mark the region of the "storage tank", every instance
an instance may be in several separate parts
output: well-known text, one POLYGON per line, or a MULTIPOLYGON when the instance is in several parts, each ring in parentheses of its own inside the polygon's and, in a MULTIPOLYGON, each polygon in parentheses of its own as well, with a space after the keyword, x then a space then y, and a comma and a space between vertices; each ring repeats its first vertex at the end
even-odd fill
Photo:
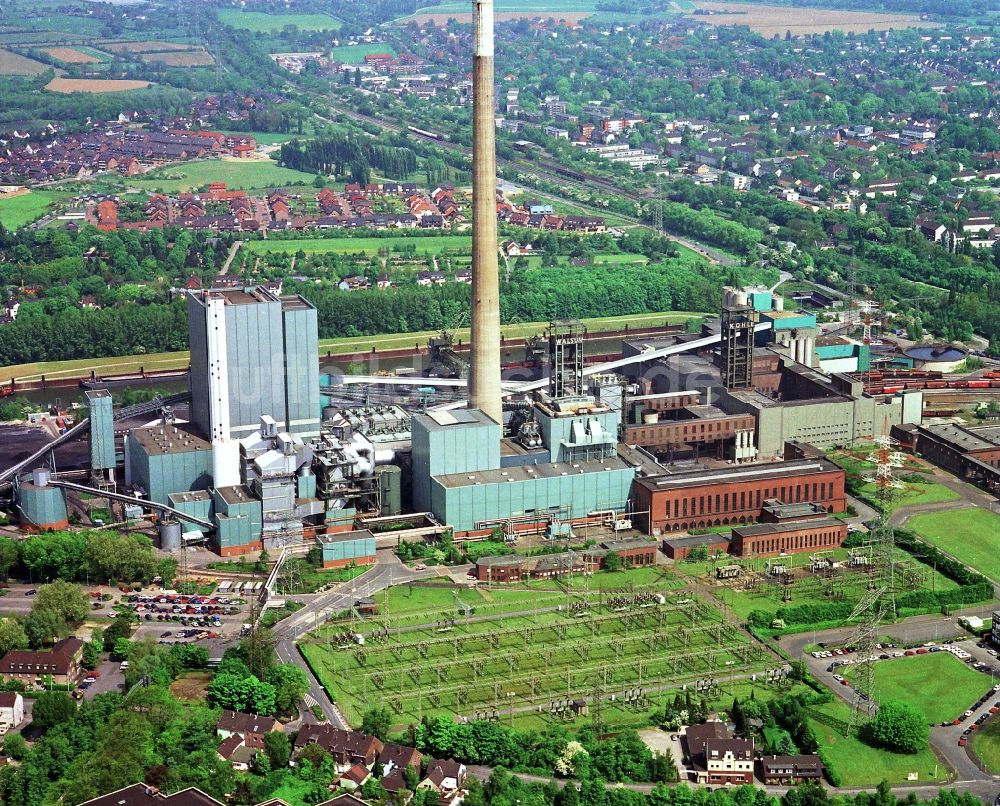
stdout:
POLYGON ((375 468, 375 473, 378 484, 381 516, 394 516, 400 514, 402 509, 401 502, 402 472, 400 467, 396 465, 382 465, 375 468))
POLYGON ((784 311, 784 298, 780 296, 775 295, 773 299, 773 309, 776 311, 784 311))
POLYGON ((49 486, 49 470, 41 469, 33 472, 33 481, 20 483, 17 492, 17 502, 22 524, 26 531, 50 531, 68 528, 68 514, 64 492, 61 488, 49 486))
POLYGON ((160 550, 167 552, 175 552, 180 550, 182 545, 182 526, 179 520, 173 519, 166 519, 160 521, 158 528, 160 543, 160 550))

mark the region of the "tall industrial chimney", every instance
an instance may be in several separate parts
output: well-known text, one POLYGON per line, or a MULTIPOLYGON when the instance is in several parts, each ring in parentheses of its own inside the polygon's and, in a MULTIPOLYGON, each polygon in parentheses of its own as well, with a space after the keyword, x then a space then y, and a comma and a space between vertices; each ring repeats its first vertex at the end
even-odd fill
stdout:
POLYGON ((500 341, 498 255, 496 201, 495 115, 494 104, 494 0, 473 0, 474 10, 473 119, 473 233, 471 358, 469 406, 482 411, 502 425, 502 410, 500 380, 500 341))

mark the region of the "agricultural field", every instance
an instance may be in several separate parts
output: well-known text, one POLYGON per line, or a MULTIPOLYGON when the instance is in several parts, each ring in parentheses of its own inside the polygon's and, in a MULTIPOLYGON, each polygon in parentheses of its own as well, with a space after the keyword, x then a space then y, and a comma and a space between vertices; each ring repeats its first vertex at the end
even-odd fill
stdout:
POLYGON ((13 230, 31 223, 42 217, 55 202, 68 198, 68 194, 56 192, 35 190, 10 196, 0 197, 0 223, 9 230, 13 230))
POLYGON ((795 35, 821 34, 827 31, 859 32, 917 27, 938 27, 944 23, 922 21, 917 14, 900 14, 864 11, 846 11, 761 5, 754 3, 700 2, 697 8, 715 12, 710 15, 687 13, 693 19, 716 26, 729 25, 746 26, 765 37, 782 36, 788 31, 795 35))
POLYGON ((298 182, 312 182, 314 175, 282 167, 269 160, 262 161, 221 159, 207 159, 169 166, 139 177, 132 177, 127 180, 129 186, 134 186, 146 191, 172 193, 187 192, 206 186, 212 182, 225 182, 229 188, 247 190, 279 187, 298 182))
MULTIPOLYGON (((931 724, 954 720, 991 687, 992 682, 989 677, 972 669, 950 653, 944 651, 927 654, 881 661, 875 664, 875 696, 877 701, 898 700, 905 701, 921 711, 931 724)), ((854 684, 858 671, 852 668, 843 675, 854 684)))
POLYGON ((891 785, 905 784, 910 774, 917 773, 920 783, 948 781, 946 766, 941 764, 931 748, 927 748, 916 754, 897 754, 873 747, 861 741, 855 733, 844 735, 851 716, 850 706, 838 699, 822 705, 808 707, 809 721, 824 752, 841 777, 843 787, 876 786, 884 779, 891 785))
POLYGON ((348 64, 361 64, 364 60, 366 56, 373 54, 388 54, 394 57, 397 55, 395 49, 386 44, 355 44, 353 45, 344 45, 333 48, 331 52, 332 58, 348 64))
POLYGON ((975 754, 986 767, 988 771, 995 775, 1000 773, 1000 720, 995 718, 986 722, 973 736, 972 748, 975 754))
POLYGON ((390 252, 403 252, 413 248, 416 254, 423 255, 440 254, 447 251, 471 253, 472 240, 471 235, 465 236, 442 235, 422 237, 361 237, 274 239, 249 241, 243 247, 254 254, 286 253, 293 254, 301 251, 307 254, 356 254, 360 253, 376 254, 383 250, 390 252))
MULTIPOLYGON (((494 712, 510 712, 561 721, 562 717, 552 712, 552 702, 580 697, 591 700, 597 687, 605 700, 614 692, 620 700, 626 691, 725 676, 737 670, 742 674, 766 668, 768 655, 708 604, 668 590, 665 604, 657 601, 655 584, 601 590, 598 586, 604 578, 599 574, 588 591, 577 588, 564 590, 548 580, 549 591, 519 587, 480 591, 450 586, 390 588, 388 604, 378 599, 383 615, 362 623, 348 620, 332 622, 300 645, 301 651, 349 720, 356 721, 373 697, 381 699, 392 708, 399 725, 417 721, 424 715, 442 714, 472 718, 494 712), (354 631, 366 635, 363 647, 345 636, 354 631)), ((628 575, 610 575, 618 585, 628 585, 628 575)))
POLYGON ((231 27, 250 31, 254 33, 262 33, 279 32, 287 26, 294 26, 303 31, 338 31, 342 24, 339 20, 324 14, 312 13, 296 13, 274 14, 259 12, 248 12, 235 9, 222 9, 217 14, 222 23, 231 27))
POLYGON ((0 75, 16 75, 20 76, 29 75, 37 75, 51 68, 47 65, 29 58, 20 55, 7 50, 0 49, 0 75))
POLYGON ((87 93, 85 94, 120 92, 150 87, 150 82, 143 80, 84 79, 56 77, 45 86, 46 90, 62 93, 87 93))
POLYGON ((171 42, 152 40, 145 40, 143 41, 130 41, 109 43, 101 45, 107 50, 116 53, 136 53, 157 52, 173 50, 177 50, 182 51, 190 49, 192 45, 171 42))
MULTIPOLYGON (((776 560, 785 566, 793 581, 789 584, 781 584, 781 577, 772 577, 767 572, 767 561, 760 559, 748 562, 741 577, 724 583, 715 579, 715 562, 680 562, 675 567, 682 574, 701 576, 709 585, 715 585, 715 596, 742 618, 747 618, 753 610, 773 611, 780 607, 831 603, 846 599, 857 601, 863 597, 868 587, 868 575, 862 570, 848 567, 849 553, 845 548, 816 553, 843 564, 837 569, 820 573, 810 573, 810 555, 806 553, 790 555, 776 560)), ((945 591, 957 587, 957 583, 928 566, 917 562, 907 553, 898 548, 897 552, 900 568, 907 568, 912 576, 914 589, 945 591)), ((727 566, 735 564, 727 556, 719 559, 718 566, 727 566)))
POLYGON ((149 63, 161 62, 169 67, 187 67, 210 66, 214 64, 214 58, 202 47, 195 47, 188 50, 179 50, 175 49, 164 51, 151 51, 142 53, 141 57, 144 62, 149 63))
POLYGON ((907 521, 906 527, 930 543, 996 582, 1000 582, 1000 516, 979 508, 969 507, 915 515, 907 521))
POLYGON ((99 63, 103 60, 98 56, 78 48, 62 47, 49 47, 43 49, 45 53, 58 61, 68 64, 94 64, 99 63))

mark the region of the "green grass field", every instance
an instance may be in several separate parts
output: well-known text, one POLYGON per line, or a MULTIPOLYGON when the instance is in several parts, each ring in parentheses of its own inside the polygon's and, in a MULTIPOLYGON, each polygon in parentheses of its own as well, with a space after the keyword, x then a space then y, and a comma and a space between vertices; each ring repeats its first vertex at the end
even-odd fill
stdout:
POLYGON ((129 187, 137 187, 145 191, 173 193, 188 192, 205 186, 212 182, 225 182, 229 188, 246 190, 279 187, 298 182, 312 183, 314 175, 280 166, 271 161, 209 159, 191 162, 159 169, 149 174, 124 180, 129 187))
MULTIPOLYGON (((38 379, 44 373, 48 378, 75 377, 94 371, 100 374, 135 372, 143 367, 148 371, 187 368, 190 354, 186 351, 129 356, 29 363, 0 367, 0 383, 15 378, 26 380, 38 379)), ((320 339, 320 352, 342 353, 353 351, 368 353, 374 348, 378 350, 403 348, 418 344, 426 344, 426 340, 438 331, 420 331, 408 333, 320 339)), ((708 314, 696 312, 666 312, 585 319, 581 322, 591 331, 620 329, 625 326, 640 327, 682 323, 692 318, 702 318, 708 314)), ((538 334, 548 326, 548 322, 534 322, 503 325, 501 331, 505 338, 518 338, 538 334)), ((454 331, 456 339, 468 341, 471 331, 466 328, 454 331)))
POLYGON ((235 9, 223 9, 218 12, 219 20, 225 25, 255 33, 265 33, 279 32, 287 26, 294 26, 303 31, 338 31, 342 25, 341 21, 324 14, 314 13, 292 13, 276 14, 242 11, 235 9))
POLYGON ((395 49, 391 46, 387 44, 364 44, 344 45, 332 48, 331 57, 346 64, 361 64, 367 55, 374 54, 389 54, 395 57, 397 54, 395 49))
POLYGON ((831 763, 840 774, 843 786, 875 786, 884 779, 891 784, 906 784, 909 773, 917 773, 920 783, 948 781, 947 769, 937 758, 930 748, 913 755, 891 753, 866 745, 856 735, 844 736, 844 729, 850 718, 850 707, 839 699, 826 704, 809 708, 809 721, 814 730, 820 745, 826 752, 831 763))
POLYGON ((986 510, 971 507, 916 515, 907 521, 906 527, 937 547, 995 581, 1000 581, 1000 517, 986 510))
POLYGON ((307 254, 377 254, 381 249, 391 253, 403 251, 412 246, 419 255, 441 254, 446 251, 453 251, 471 253, 472 243, 472 235, 442 235, 440 236, 412 237, 399 236, 393 237, 361 237, 315 238, 255 240, 247 242, 243 248, 255 254, 282 253, 294 254, 300 250, 307 254))
POLYGON ((973 734, 972 748, 974 752, 991 773, 1000 775, 1000 719, 991 719, 985 723, 983 727, 973 734))
MULTIPOLYGON (((898 700, 905 701, 921 711, 932 724, 954 720, 991 687, 991 679, 967 666, 948 652, 936 652, 931 654, 880 661, 875 666, 875 694, 877 701, 898 700)), ((852 669, 843 675, 854 684, 857 671, 852 669)))
POLYGON ((12 197, 0 198, 0 222, 6 228, 10 230, 16 229, 31 223, 42 217, 56 202, 68 199, 68 194, 52 191, 31 191, 12 197))

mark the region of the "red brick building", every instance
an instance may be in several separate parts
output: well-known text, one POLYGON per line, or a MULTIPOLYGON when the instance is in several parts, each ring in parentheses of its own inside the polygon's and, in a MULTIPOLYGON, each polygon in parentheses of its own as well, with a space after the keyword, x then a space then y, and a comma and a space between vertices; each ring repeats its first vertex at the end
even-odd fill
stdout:
POLYGON ((834 518, 825 518, 820 520, 778 523, 761 523, 733 528, 730 551, 733 556, 770 556, 828 549, 839 547, 847 537, 847 524, 834 518))
POLYGON ((845 507, 845 471, 822 457, 799 460, 710 468, 703 466, 676 472, 637 478, 633 485, 635 520, 641 529, 650 533, 662 533, 724 525, 741 525, 755 522, 761 517, 764 506, 775 499, 785 504, 817 503, 829 512, 841 512, 845 507))

